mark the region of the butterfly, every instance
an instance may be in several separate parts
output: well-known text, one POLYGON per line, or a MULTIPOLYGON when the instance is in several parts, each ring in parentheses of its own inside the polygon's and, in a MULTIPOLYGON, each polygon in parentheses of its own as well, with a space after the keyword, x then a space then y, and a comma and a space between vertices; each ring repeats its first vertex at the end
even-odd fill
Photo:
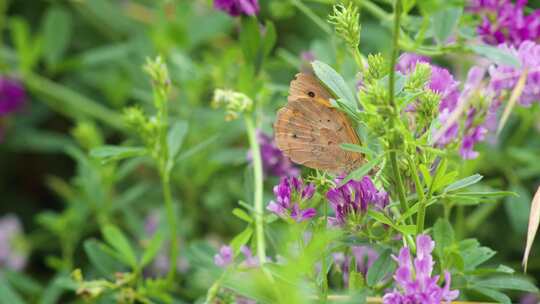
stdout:
POLYGON ((287 105, 278 111, 274 127, 275 140, 278 148, 295 163, 315 169, 319 169, 338 174, 348 173, 360 166, 364 161, 363 154, 343 150, 339 145, 345 143, 360 144, 360 141, 348 117, 337 109, 332 107, 330 101, 333 96, 319 81, 313 74, 300 73, 295 76, 290 85, 287 105))

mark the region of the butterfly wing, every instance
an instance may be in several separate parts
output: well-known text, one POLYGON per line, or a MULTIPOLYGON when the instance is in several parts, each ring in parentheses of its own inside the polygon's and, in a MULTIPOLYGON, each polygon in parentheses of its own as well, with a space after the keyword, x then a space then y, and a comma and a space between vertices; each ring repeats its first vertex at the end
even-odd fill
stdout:
POLYGON ((288 102, 286 106, 278 111, 274 128, 277 147, 294 162, 312 168, 325 170, 335 173, 349 172, 363 162, 362 155, 341 149, 339 144, 346 143, 359 144, 359 141, 347 117, 336 109, 310 99, 299 98, 288 102))

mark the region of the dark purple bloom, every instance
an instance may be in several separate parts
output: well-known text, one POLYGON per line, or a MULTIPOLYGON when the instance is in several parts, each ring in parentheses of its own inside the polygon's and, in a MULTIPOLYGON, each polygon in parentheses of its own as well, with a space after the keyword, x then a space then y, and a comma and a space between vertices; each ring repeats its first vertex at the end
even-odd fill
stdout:
POLYGON ((258 0, 214 0, 214 7, 219 10, 223 11, 232 16, 246 15, 251 16, 257 15, 260 9, 259 5, 258 0))
MULTIPOLYGON (((269 136, 260 131, 257 132, 258 139, 260 146, 261 157, 263 166, 264 173, 268 175, 280 177, 295 176, 299 176, 299 170, 277 147, 273 139, 269 136)), ((252 154, 248 153, 248 160, 251 160, 251 155, 252 154)))
POLYGON ((540 299, 537 294, 532 293, 528 293, 521 297, 519 304, 538 304, 540 301, 540 299))
POLYGON ((476 30, 485 43, 496 45, 504 43, 512 45, 518 45, 524 41, 529 40, 538 40, 540 37, 540 10, 537 10, 526 16, 524 10, 528 0, 519 0, 514 3, 510 0, 471 0, 469 7, 469 11, 478 14, 482 20, 476 30))
POLYGON ((445 284, 442 288, 437 284, 439 276, 432 277, 434 262, 431 254, 436 243, 427 235, 422 234, 417 236, 416 243, 417 249, 416 258, 411 262, 411 254, 409 248, 403 247, 400 251, 398 257, 394 257, 398 264, 394 277, 396 284, 396 289, 384 295, 382 303, 389 304, 421 303, 426 304, 439 304, 444 301, 449 302, 455 299, 459 296, 459 291, 455 290, 450 290, 451 277, 449 272, 445 272, 445 284))
POLYGON ((266 209, 285 219, 291 218, 297 222, 301 222, 313 218, 316 214, 316 210, 312 208, 301 209, 304 202, 312 198, 315 191, 315 186, 312 184, 304 184, 300 178, 294 177, 282 177, 280 183, 274 187, 275 200, 271 201, 268 205, 266 209))
POLYGON ((16 80, 10 78, 4 77, 0 77, 0 117, 11 113, 20 110, 24 104, 26 100, 26 94, 24 88, 20 82, 16 80))
POLYGON ((28 256, 27 247, 23 237, 22 225, 18 217, 12 214, 8 214, 0 218, 0 269, 4 268, 18 271, 23 269, 26 265, 28 256))
MULTIPOLYGON (((389 203, 389 198, 387 192, 377 190, 369 177, 365 176, 360 181, 352 180, 349 181, 343 185, 329 190, 326 195, 334 212, 334 216, 328 218, 329 224, 332 226, 340 226, 344 225, 349 217, 359 216, 365 213, 370 205, 372 205, 379 210, 383 210, 389 203)), ((340 183, 342 179, 338 178, 337 183, 340 183)))
MULTIPOLYGON (((378 258, 379 254, 372 248, 368 246, 354 246, 351 248, 352 256, 354 256, 356 267, 356 272, 361 273, 365 276, 368 270, 378 258)), ((343 281, 345 286, 347 286, 349 281, 350 268, 351 260, 351 256, 346 255, 343 253, 335 253, 333 256, 335 265, 339 268, 343 275, 343 281)))

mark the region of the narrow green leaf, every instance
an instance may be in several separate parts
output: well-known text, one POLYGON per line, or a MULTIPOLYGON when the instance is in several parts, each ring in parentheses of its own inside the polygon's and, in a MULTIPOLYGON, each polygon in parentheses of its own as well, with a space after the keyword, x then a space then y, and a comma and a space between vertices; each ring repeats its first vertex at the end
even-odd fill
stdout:
POLYGON ((464 261, 464 265, 466 270, 474 270, 478 266, 485 262, 495 255, 495 251, 487 247, 476 247, 478 248, 473 248, 462 252, 462 256, 464 261))
POLYGON ((492 46, 482 44, 480 45, 475 45, 471 46, 472 50, 479 55, 490 59, 496 63, 502 65, 513 66, 511 67, 519 68, 521 65, 520 60, 516 56, 505 50, 492 46))
POLYGON ((528 292, 538 292, 538 288, 530 282, 522 278, 511 276, 501 276, 499 277, 494 277, 485 279, 474 283, 475 286, 486 288, 499 289, 506 289, 523 291, 528 292))
POLYGON ((95 148, 90 151, 90 155, 95 158, 101 159, 104 163, 112 161, 117 161, 122 159, 135 157, 142 156, 147 154, 147 150, 142 147, 132 147, 110 146, 105 146, 95 148))
POLYGON ((483 177, 483 176, 479 174, 475 174, 462 179, 461 179, 451 184, 444 189, 444 192, 449 192, 461 189, 467 187, 476 183, 480 181, 483 177))
POLYGON ((269 21, 268 20, 265 24, 265 31, 263 44, 263 48, 264 56, 268 56, 274 47, 276 43, 277 39, 277 35, 275 27, 273 22, 269 21))
POLYGON ((527 227, 528 217, 530 210, 530 203, 532 199, 527 189, 520 185, 511 185, 510 189, 516 193, 517 193, 517 196, 509 196, 505 198, 504 205, 512 227, 514 232, 518 233, 520 235, 524 235, 527 231, 527 227))
POLYGON ((356 108, 356 100, 352 92, 343 78, 331 67, 327 64, 323 62, 319 61, 315 61, 311 64, 317 77, 334 95, 339 98, 344 100, 347 104, 353 108, 356 108))
POLYGON ((135 253, 126 236, 122 233, 120 229, 112 225, 108 225, 103 228, 102 233, 107 243, 119 253, 121 258, 130 266, 135 269, 137 265, 137 259, 135 253))
POLYGON ((150 242, 145 250, 141 259, 141 267, 144 267, 150 263, 161 249, 164 239, 164 235, 161 231, 157 231, 153 236, 150 241, 150 242))
POLYGON ((49 66, 56 64, 61 60, 69 44, 72 34, 72 23, 71 14, 63 8, 59 6, 52 6, 46 13, 42 24, 43 38, 43 54, 46 61, 49 66))
POLYGON ((450 37, 455 30, 463 11, 463 7, 447 7, 434 13, 431 18, 433 31, 438 44, 444 44, 450 37))
POLYGON ((98 241, 94 239, 89 239, 84 242, 83 246, 84 250, 90 261, 93 267, 104 276, 111 278, 113 277, 114 273, 118 272, 122 270, 122 266, 104 250, 102 248, 103 244, 98 241))
POLYGON ((392 274, 394 267, 395 269, 395 264, 392 260, 391 255, 391 250, 387 249, 387 250, 383 251, 378 258, 369 269, 367 273, 367 284, 371 287, 375 285, 380 282, 383 278, 387 277, 391 272, 392 274))
POLYGON ((498 303, 507 304, 511 304, 511 299, 503 293, 499 291, 493 289, 480 287, 475 287, 471 289, 475 291, 476 291, 494 300, 498 303))
POLYGON ((169 131, 167 136, 167 140, 169 151, 168 149, 169 156, 168 154, 169 159, 173 160, 181 149, 185 136, 188 130, 188 122, 180 120, 175 122, 169 131))
POLYGON ((363 165, 350 173, 341 181, 340 186, 345 184, 352 179, 355 180, 359 180, 365 176, 367 174, 380 162, 382 158, 380 157, 379 157, 363 165))
POLYGON ((248 223, 252 223, 253 221, 253 220, 243 209, 235 208, 234 208, 232 212, 233 214, 234 215, 240 219, 248 223))
POLYGON ((359 145, 347 143, 344 143, 339 146, 344 150, 345 150, 353 152, 357 152, 362 154, 367 155, 371 157, 374 155, 374 152, 370 149, 368 147, 364 147, 359 145))
POLYGON ((239 234, 231 241, 230 245, 232 248, 234 253, 237 254, 242 246, 246 245, 249 241, 253 233, 253 230, 251 226, 248 226, 246 229, 239 234))

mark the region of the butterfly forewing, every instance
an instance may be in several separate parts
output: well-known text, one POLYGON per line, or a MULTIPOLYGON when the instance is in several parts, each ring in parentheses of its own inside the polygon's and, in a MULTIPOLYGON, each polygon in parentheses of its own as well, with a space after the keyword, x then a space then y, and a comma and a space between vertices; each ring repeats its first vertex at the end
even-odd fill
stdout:
POLYGON ((277 145, 293 162, 312 168, 325 170, 335 173, 341 173, 348 172, 361 164, 363 158, 361 154, 346 151, 340 148, 340 144, 345 143, 359 144, 359 140, 347 116, 336 109, 331 107, 330 102, 331 95, 313 75, 302 73, 297 75, 291 83, 287 105, 278 111, 274 128, 277 145))

